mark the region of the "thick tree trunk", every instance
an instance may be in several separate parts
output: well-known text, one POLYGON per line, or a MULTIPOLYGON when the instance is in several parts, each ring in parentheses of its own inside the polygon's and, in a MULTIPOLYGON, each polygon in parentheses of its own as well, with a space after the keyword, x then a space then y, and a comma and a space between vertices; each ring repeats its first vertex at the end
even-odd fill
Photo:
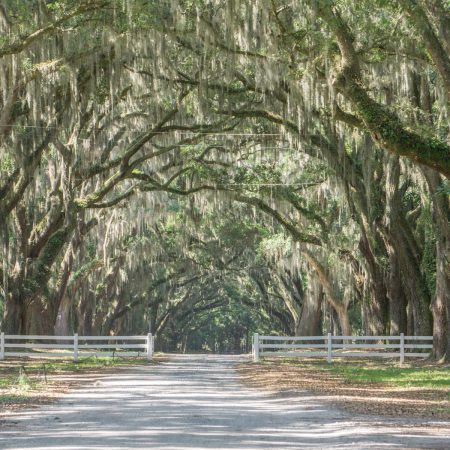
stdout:
POLYGON ((433 201, 433 211, 434 225, 436 233, 436 286, 435 295, 431 305, 433 317, 433 329, 434 345, 433 354, 435 358, 439 360, 445 358, 450 359, 450 256, 450 208, 448 198, 445 194, 439 194, 437 191, 441 184, 442 180, 440 176, 434 171, 424 168, 423 172, 427 181, 433 201))
POLYGON ((23 334, 26 332, 25 327, 25 317, 26 311, 24 299, 21 294, 17 293, 10 293, 6 300, 4 314, 3 325, 3 331, 7 334, 23 334))
POLYGON ((323 287, 318 283, 313 282, 313 286, 305 296, 298 325, 296 328, 296 335, 301 336, 316 336, 322 333, 319 329, 323 299, 324 299, 323 287))
POLYGON ((59 304, 59 307, 55 322, 54 329, 54 334, 57 336, 64 336, 71 335, 73 330, 72 331, 71 321, 72 299, 65 294, 59 304))
POLYGON ((403 289, 412 308, 412 312, 414 321, 414 330, 416 335, 430 335, 432 331, 432 320, 430 308, 431 299, 426 282, 420 269, 420 265, 415 254, 411 250, 405 236, 408 231, 404 229, 398 228, 393 236, 393 244, 399 259, 400 272, 402 276, 402 281, 403 289))
POLYGON ((413 310, 412 305, 408 302, 407 309, 407 335, 412 336, 416 334, 417 334, 415 330, 415 326, 413 314, 413 310))
POLYGON ((87 336, 92 335, 93 323, 94 295, 85 284, 81 289, 80 296, 80 301, 78 309, 78 334, 87 336))
POLYGON ((28 335, 52 335, 53 331, 53 312, 51 309, 51 305, 46 305, 40 301, 36 301, 27 307, 26 316, 26 324, 25 328, 28 335))
POLYGON ((46 303, 42 300, 42 296, 52 275, 52 268, 58 257, 70 238, 74 228, 74 218, 71 223, 51 234, 36 258, 27 260, 26 264, 26 268, 18 277, 18 281, 14 281, 11 285, 21 287, 12 287, 11 294, 7 301, 5 313, 5 321, 6 329, 28 334, 32 333, 32 329, 38 329, 47 330, 46 333, 51 333, 56 313, 54 306, 51 302, 46 303))
POLYGON ((436 289, 435 296, 432 303, 433 323, 433 355, 436 360, 445 359, 450 359, 450 334, 449 330, 450 318, 450 287, 448 270, 450 251, 449 246, 449 242, 444 239, 441 235, 436 243, 437 249, 436 259, 437 264, 436 271, 436 289))
POLYGON ((389 284, 389 298, 390 322, 389 333, 393 336, 397 336, 402 333, 407 333, 407 303, 404 294, 399 270, 394 267, 394 270, 391 269, 389 284))
POLYGON ((89 302, 85 311, 85 312, 82 323, 81 334, 87 336, 95 335, 94 333, 93 324, 94 308, 92 302, 89 302))
MULTIPOLYGON (((400 274, 404 293, 411 307, 415 334, 420 335, 429 335, 432 329, 430 307, 430 296, 425 279, 421 271, 420 264, 422 253, 406 220, 403 210, 399 187, 400 168, 398 156, 390 156, 386 176, 386 209, 385 218, 386 226, 382 230, 388 251, 394 260, 394 271, 398 269, 400 274)), ((402 297, 395 299, 395 293, 391 292, 391 302, 402 301, 402 297)), ((391 291, 396 286, 390 286, 391 291)), ((396 284, 396 280, 391 280, 396 284)))
POLYGON ((80 215, 79 227, 65 253, 58 283, 56 292, 51 299, 55 316, 53 319, 55 335, 67 335, 72 333, 72 325, 70 322, 70 317, 75 297, 75 293, 78 289, 84 276, 79 276, 75 284, 69 287, 69 283, 75 262, 75 254, 78 253, 79 259, 82 262, 85 252, 84 243, 84 239, 87 234, 97 223, 97 219, 92 219, 87 223, 84 222, 84 210, 80 215))
POLYGON ((393 336, 397 336, 401 333, 407 333, 407 304, 403 289, 399 264, 394 248, 390 245, 388 245, 389 262, 388 287, 389 309, 389 320, 390 318, 389 334, 393 336))
POLYGON ((341 331, 341 335, 346 336, 351 336, 352 334, 350 322, 348 312, 346 305, 342 305, 342 307, 337 310, 336 310, 339 322, 339 326, 341 331))
POLYGON ((337 294, 336 294, 331 281, 329 275, 323 266, 311 252, 304 250, 302 253, 315 271, 319 280, 322 285, 326 295, 326 299, 334 310, 338 318, 342 335, 351 335, 351 328, 348 313, 348 304, 342 299, 338 298, 337 294))
POLYGON ((366 326, 367 330, 370 335, 385 335, 388 311, 388 305, 386 288, 384 278, 380 267, 373 253, 370 243, 364 230, 362 230, 361 237, 359 244, 359 249, 366 262, 366 266, 369 277, 370 300, 366 303, 367 313, 367 321, 366 326))

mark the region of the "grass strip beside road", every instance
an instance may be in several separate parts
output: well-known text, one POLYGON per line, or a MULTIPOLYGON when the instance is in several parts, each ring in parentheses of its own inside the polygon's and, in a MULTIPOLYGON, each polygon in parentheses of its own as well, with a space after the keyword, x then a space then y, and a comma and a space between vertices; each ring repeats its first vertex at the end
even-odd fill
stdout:
POLYGON ((238 369, 245 384, 277 392, 296 390, 306 392, 313 392, 322 398, 355 413, 403 416, 433 417, 450 420, 450 366, 436 366, 426 362, 420 362, 401 366, 392 361, 366 360, 338 360, 330 364, 318 359, 268 358, 258 363, 241 364, 238 369))
POLYGON ((359 365, 355 366, 345 366, 340 364, 338 365, 329 367, 330 371, 344 378, 347 382, 358 383, 382 383, 401 388, 418 388, 445 389, 450 390, 450 367, 368 367, 359 365))
POLYGON ((27 407, 50 402, 54 400, 69 389, 78 386, 84 382, 91 381, 102 374, 132 366, 150 364, 145 358, 91 357, 78 362, 55 360, 8 360, 0 361, 0 413, 23 407, 27 407))

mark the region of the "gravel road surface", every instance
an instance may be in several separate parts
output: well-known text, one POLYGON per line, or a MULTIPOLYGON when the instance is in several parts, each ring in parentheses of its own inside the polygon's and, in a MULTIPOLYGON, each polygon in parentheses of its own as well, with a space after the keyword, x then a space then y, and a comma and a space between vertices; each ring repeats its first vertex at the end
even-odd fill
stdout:
POLYGON ((240 382, 232 367, 241 357, 189 355, 174 357, 160 365, 136 367, 116 374, 108 374, 91 385, 70 392, 55 404, 43 406, 37 409, 12 413, 2 420, 0 427, 0 448, 5 450, 34 449, 110 449, 158 449, 173 450, 218 449, 380 449, 450 449, 450 424, 441 422, 423 422, 416 420, 397 420, 372 416, 358 417, 334 408, 308 393, 294 393, 272 394, 245 387, 240 382))

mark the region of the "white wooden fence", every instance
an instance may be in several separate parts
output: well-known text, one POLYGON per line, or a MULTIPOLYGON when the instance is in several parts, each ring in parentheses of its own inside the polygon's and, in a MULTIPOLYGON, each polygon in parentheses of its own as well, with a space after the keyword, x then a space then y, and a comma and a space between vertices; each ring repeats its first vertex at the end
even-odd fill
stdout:
POLYGON ((325 336, 261 336, 255 333, 253 341, 253 361, 258 361, 260 357, 269 356, 306 357, 326 357, 327 361, 331 363, 333 358, 340 357, 376 357, 399 358, 402 364, 406 357, 415 357, 426 358, 430 354, 424 350, 432 349, 433 336, 406 336, 402 334, 398 336, 333 336, 329 334, 325 336))
POLYGON ((103 357, 114 356, 126 357, 133 356, 145 356, 148 360, 152 359, 154 348, 154 339, 151 333, 145 336, 79 336, 77 333, 72 336, 15 335, 6 335, 2 332, 0 335, 0 360, 10 357, 53 358, 63 358, 72 359, 76 362, 79 358, 84 357, 99 356, 103 357))

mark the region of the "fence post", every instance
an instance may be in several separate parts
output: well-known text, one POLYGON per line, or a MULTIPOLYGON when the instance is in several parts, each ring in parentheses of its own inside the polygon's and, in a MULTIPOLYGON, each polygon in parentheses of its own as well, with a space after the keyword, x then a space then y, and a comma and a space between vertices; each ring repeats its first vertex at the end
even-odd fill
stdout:
POLYGON ((331 333, 328 333, 327 342, 327 362, 330 363, 332 362, 332 340, 331 333))
POLYGON ((402 364, 404 363, 405 353, 405 344, 404 333, 401 333, 400 336, 400 364, 402 364))
POLYGON ((151 333, 148 333, 147 336, 147 359, 150 360, 152 359, 153 353, 153 337, 151 333))
POLYGON ((5 337, 4 332, 1 332, 0 337, 0 360, 3 360, 5 357, 5 337))
POLYGON ((74 334, 73 349, 73 356, 74 362, 78 362, 78 333, 76 333, 74 334))
POLYGON ((256 333, 254 335, 254 349, 253 360, 254 362, 258 362, 259 360, 259 335, 260 334, 256 333))

